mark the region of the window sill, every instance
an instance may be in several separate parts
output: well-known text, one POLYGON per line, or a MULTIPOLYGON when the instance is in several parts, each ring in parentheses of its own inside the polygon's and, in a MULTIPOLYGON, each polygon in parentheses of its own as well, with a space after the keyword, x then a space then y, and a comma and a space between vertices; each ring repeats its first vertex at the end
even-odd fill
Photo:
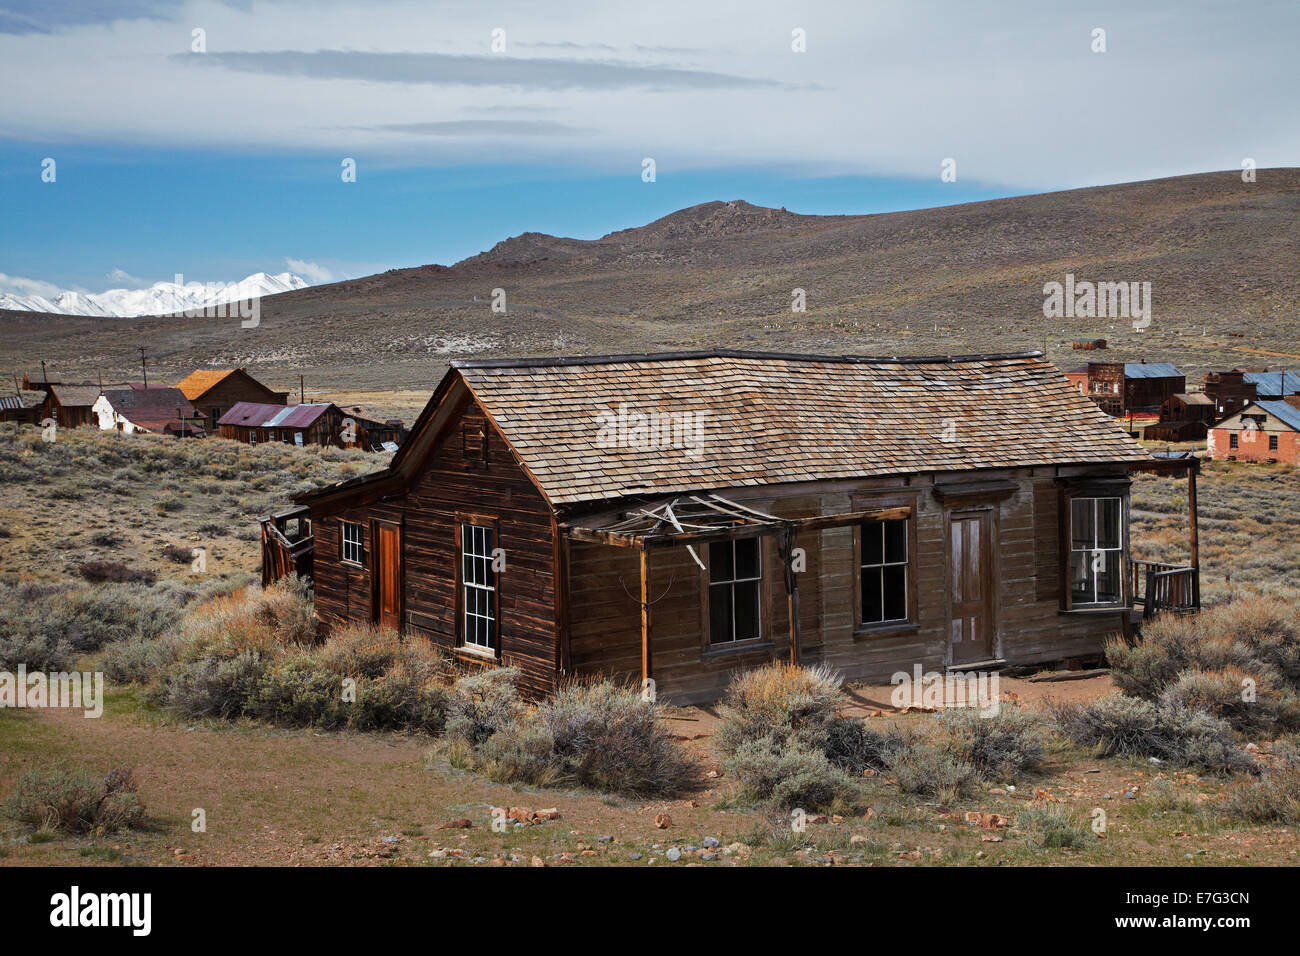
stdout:
POLYGON ((1066 615, 1112 614, 1122 613, 1130 608, 1122 603, 1118 603, 1111 605, 1088 606, 1068 609, 1059 609, 1057 614, 1066 615))
POLYGON ((911 635, 919 632, 919 625, 914 622, 906 621, 875 625, 858 625, 855 629, 853 635, 855 641, 864 640, 873 638, 911 635))
POLYGON ((488 648, 480 649, 462 644, 455 648, 455 655, 458 659, 481 664, 496 663, 498 659, 495 650, 488 648))
POLYGON ((774 650, 775 646, 774 642, 761 640, 739 642, 720 645, 711 645, 702 653, 702 661, 707 662, 760 653, 767 654, 774 650))

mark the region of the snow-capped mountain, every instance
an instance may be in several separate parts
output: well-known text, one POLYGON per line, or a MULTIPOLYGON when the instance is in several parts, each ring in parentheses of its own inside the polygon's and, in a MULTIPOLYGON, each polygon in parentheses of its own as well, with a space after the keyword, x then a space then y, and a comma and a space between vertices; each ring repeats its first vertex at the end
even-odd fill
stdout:
POLYGON ((173 313, 204 308, 209 305, 245 300, 305 288, 310 284, 298 276, 288 272, 272 275, 260 271, 236 283, 190 283, 159 282, 146 289, 114 289, 95 294, 72 291, 61 292, 54 296, 0 294, 0 309, 43 312, 71 315, 116 318, 173 313))

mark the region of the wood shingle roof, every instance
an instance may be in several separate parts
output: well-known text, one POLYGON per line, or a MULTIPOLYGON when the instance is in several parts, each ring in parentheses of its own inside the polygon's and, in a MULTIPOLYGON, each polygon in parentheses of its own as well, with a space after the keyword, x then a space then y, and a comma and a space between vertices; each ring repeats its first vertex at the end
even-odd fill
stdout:
POLYGON ((691 490, 935 471, 959 471, 1041 465, 1146 461, 1148 453, 1037 353, 905 359, 783 355, 719 351, 646 356, 457 362, 453 365, 555 505, 691 490))

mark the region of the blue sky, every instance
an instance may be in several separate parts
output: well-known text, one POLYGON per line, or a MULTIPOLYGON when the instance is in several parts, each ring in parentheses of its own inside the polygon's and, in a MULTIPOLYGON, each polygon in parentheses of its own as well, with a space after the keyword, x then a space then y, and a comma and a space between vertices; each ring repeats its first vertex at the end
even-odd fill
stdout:
POLYGON ((1241 9, 1199 2, 1101 0, 1087 5, 1050 0, 825 2, 662 0, 650 5, 560 1, 541 6, 516 0, 195 2, 19 0, 0 9, 0 61, 11 78, 0 91, 0 293, 144 286, 182 272, 191 281, 230 281, 257 271, 291 271, 317 282, 432 262, 451 263, 526 230, 591 238, 703 201, 737 199, 809 213, 877 212, 1235 167, 1249 156, 1261 167, 1300 164, 1295 37, 1300 34, 1300 4, 1266 0, 1241 9), (357 160, 357 182, 340 181, 343 157, 357 160), (941 162, 956 159, 957 182, 940 181, 941 162), (56 160, 56 182, 41 182, 41 162, 56 160), (643 158, 656 161, 656 182, 641 181, 643 158))

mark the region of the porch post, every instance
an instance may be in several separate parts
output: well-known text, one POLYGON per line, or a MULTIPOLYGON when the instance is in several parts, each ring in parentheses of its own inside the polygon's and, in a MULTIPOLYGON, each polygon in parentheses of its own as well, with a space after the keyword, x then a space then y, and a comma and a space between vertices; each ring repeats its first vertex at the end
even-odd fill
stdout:
POLYGON ((1197 473, 1199 469, 1199 462, 1194 460, 1188 467, 1188 484, 1189 522, 1190 563, 1193 568, 1192 584, 1194 605, 1199 611, 1200 607, 1199 574, 1200 567, 1199 556, 1199 548, 1197 490, 1197 473))
POLYGON ((783 528, 780 551, 784 566, 784 576, 787 593, 787 606, 789 629, 790 663, 797 667, 801 661, 799 607, 799 594, 797 580, 792 564, 793 553, 797 532, 791 524, 783 528))
POLYGON ((641 657, 643 684, 643 688, 646 686, 644 682, 651 678, 650 621, 648 551, 643 542, 639 550, 640 588, 641 624, 641 657))

